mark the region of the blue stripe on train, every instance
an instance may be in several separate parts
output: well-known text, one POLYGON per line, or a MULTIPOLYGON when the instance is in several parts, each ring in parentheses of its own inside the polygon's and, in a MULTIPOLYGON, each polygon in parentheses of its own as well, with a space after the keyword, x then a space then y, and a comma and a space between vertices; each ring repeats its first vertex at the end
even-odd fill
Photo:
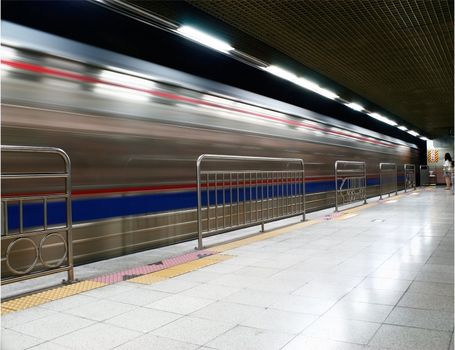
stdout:
MULTIPOLYGON (((197 199, 195 191, 172 193, 158 193, 97 198, 89 198, 73 199, 72 206, 73 223, 126 216, 195 208, 197 199)), ((24 227, 38 227, 43 225, 43 217, 44 211, 42 203, 24 203, 23 209, 24 227)), ((66 219, 65 207, 63 202, 48 202, 48 225, 55 225, 64 223, 66 219)), ((319 182, 309 182, 304 185, 307 194, 335 190, 334 181, 321 181, 319 182)), ((19 206, 11 203, 8 207, 8 224, 9 230, 17 230, 19 226, 19 206)), ((273 186, 273 191, 281 195, 282 191, 286 194, 286 186, 273 186)), ((264 198, 267 198, 266 187, 258 187, 258 200, 263 196, 261 191, 264 191, 264 198)), ((379 185, 379 178, 372 178, 367 181, 368 186, 379 185)), ((246 190, 246 199, 256 199, 256 190, 254 188, 251 194, 246 190)), ((230 191, 225 190, 225 202, 230 203, 230 191)), ((222 190, 217 190, 218 203, 222 203, 222 190)), ((215 203, 215 191, 211 189, 210 202, 215 203)), ((207 205, 207 198, 204 192, 202 199, 202 206, 207 205)), ((237 202, 237 191, 233 190, 232 201, 237 202)), ((288 185, 287 192, 296 191, 295 186, 288 185)), ((239 192, 239 201, 243 200, 243 187, 239 192)), ((269 198, 272 194, 272 186, 269 186, 269 198)))

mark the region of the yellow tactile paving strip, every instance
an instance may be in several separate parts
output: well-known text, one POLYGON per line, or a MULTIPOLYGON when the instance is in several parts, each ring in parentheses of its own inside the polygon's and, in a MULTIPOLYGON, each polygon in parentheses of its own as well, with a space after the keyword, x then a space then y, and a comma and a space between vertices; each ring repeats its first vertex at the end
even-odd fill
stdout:
MULTIPOLYGON (((232 242, 212 247, 209 250, 218 254, 195 260, 141 276, 128 280, 128 282, 147 284, 151 284, 169 279, 198 269, 207 266, 215 264, 233 257, 233 256, 220 253, 249 244, 260 241, 313 225, 321 221, 319 220, 311 220, 292 225, 279 229, 243 239, 232 242)), ((108 285, 104 283, 88 280, 68 285, 7 301, 1 303, 0 315, 4 315, 13 312, 26 309, 46 303, 108 285)), ((344 220, 359 215, 355 212, 380 204, 376 202, 348 209, 342 212, 334 220, 344 220)), ((395 201, 404 195, 401 194, 384 200, 386 203, 389 199, 395 201)))
POLYGON ((107 285, 104 283, 89 281, 84 281, 68 285, 62 286, 57 288, 7 301, 1 303, 1 314, 3 315, 12 312, 22 310, 60 299, 89 290, 101 287, 107 285))
POLYGON ((220 253, 232 249, 237 248, 245 245, 263 240, 281 235, 285 233, 316 224, 318 221, 314 220, 310 220, 304 222, 289 226, 279 229, 273 231, 267 232, 250 237, 232 242, 208 248, 211 251, 220 253))
POLYGON ((217 254, 210 256, 192 261, 175 266, 159 271, 151 273, 128 280, 129 282, 145 284, 151 284, 165 280, 174 277, 196 270, 203 267, 215 264, 222 261, 232 258, 232 256, 217 254))

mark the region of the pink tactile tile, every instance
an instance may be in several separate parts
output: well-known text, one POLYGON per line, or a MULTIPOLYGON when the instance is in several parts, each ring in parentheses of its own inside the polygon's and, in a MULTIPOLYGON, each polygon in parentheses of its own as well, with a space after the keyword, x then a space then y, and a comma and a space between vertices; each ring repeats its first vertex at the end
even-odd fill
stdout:
POLYGON ((343 213, 337 212, 334 213, 326 215, 321 219, 323 220, 331 220, 340 216, 344 214, 343 213))
POLYGON ((149 273, 158 271, 178 265, 191 261, 199 259, 208 256, 212 255, 215 253, 205 250, 201 251, 198 251, 186 254, 176 257, 165 259, 161 261, 147 265, 133 268, 115 273, 97 277, 91 280, 99 282, 110 284, 119 282, 144 275, 149 273))
POLYGON ((185 263, 191 261, 199 259, 208 256, 213 255, 213 253, 209 251, 204 250, 202 251, 198 251, 190 253, 176 257, 165 259, 161 262, 163 266, 163 268, 167 268, 185 263))

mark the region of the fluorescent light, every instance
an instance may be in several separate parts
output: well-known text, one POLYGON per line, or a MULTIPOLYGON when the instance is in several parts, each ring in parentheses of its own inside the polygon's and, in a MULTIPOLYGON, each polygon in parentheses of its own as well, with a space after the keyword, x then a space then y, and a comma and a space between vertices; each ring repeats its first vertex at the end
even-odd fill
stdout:
POLYGON ((369 116, 371 116, 373 118, 383 122, 387 124, 392 126, 396 126, 398 124, 392 120, 381 115, 377 113, 370 113, 369 116))
POLYGON ((297 76, 291 72, 288 71, 280 67, 273 65, 272 65, 265 67, 264 70, 283 79, 293 82, 295 82, 297 80, 297 76))
POLYGON ((327 89, 323 88, 320 88, 315 91, 316 92, 321 95, 327 98, 332 99, 339 98, 339 96, 335 93, 327 89))
POLYGON ((382 121, 384 117, 377 113, 369 113, 368 115, 373 118, 378 120, 382 121))
POLYGON ((408 131, 407 132, 413 136, 418 137, 416 136, 420 136, 419 133, 415 132, 417 131, 410 130, 408 131))
POLYGON ((296 80, 293 82, 300 86, 304 88, 312 91, 316 91, 321 88, 319 86, 319 85, 307 79, 301 77, 296 80))
POLYGON ((429 141, 429 139, 425 137, 420 137, 420 139, 425 141, 429 141))
POLYGON ((327 89, 321 87, 317 84, 305 78, 300 77, 298 78, 295 77, 294 79, 287 79, 302 87, 317 93, 327 98, 332 99, 339 98, 339 96, 335 93, 327 89))
POLYGON ((399 129, 403 131, 407 131, 408 129, 404 126, 398 126, 398 130, 399 129))
POLYGON ((361 105, 356 103, 347 103, 349 104, 344 104, 348 107, 356 111, 361 111, 365 108, 361 105))
POLYGON ((205 33, 191 26, 183 25, 177 29, 177 32, 188 38, 189 38, 201 44, 222 52, 228 52, 234 50, 232 46, 225 42, 219 39, 205 33))

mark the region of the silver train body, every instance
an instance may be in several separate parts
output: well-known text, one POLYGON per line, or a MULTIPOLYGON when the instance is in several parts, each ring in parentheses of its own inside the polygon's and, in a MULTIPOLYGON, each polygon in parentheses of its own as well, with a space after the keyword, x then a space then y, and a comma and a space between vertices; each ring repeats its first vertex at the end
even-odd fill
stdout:
MULTIPOLYGON (((306 110, 247 92, 132 58, 84 45, 8 23, 3 23, 2 82, 2 144, 59 147, 67 152, 72 162, 73 186, 73 229, 74 259, 77 264, 121 255, 196 238, 196 224, 195 165, 199 155, 207 153, 275 157, 304 158, 307 187, 306 203, 308 212, 334 206, 333 176, 335 160, 366 161, 369 181, 368 197, 379 195, 378 176, 380 162, 397 162, 400 174, 404 163, 417 164, 418 152, 416 146, 306 110)), ((12 165, 22 171, 31 168, 44 170, 56 165, 36 156, 16 161, 5 156, 2 161, 4 170, 12 165)), ((19 186, 3 184, 3 194, 43 193, 52 190, 52 185, 24 183, 19 186)), ((2 271, 6 270, 4 265, 5 243, 2 248, 2 271)), ((404 183, 399 179, 399 189, 404 183)))

